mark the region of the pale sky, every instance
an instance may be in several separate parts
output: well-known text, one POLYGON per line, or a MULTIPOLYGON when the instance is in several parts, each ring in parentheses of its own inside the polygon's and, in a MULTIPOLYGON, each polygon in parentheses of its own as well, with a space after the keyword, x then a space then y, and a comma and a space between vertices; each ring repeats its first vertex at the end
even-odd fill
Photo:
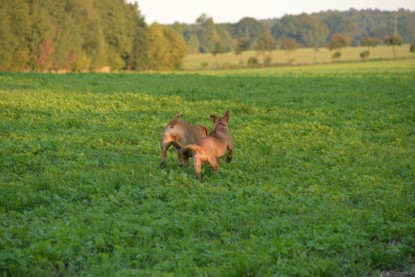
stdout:
POLYGON ((415 0, 320 0, 316 1, 308 0, 127 0, 130 2, 137 2, 142 15, 144 15, 146 23, 150 24, 156 21, 162 24, 170 24, 175 22, 190 23, 195 23, 197 18, 204 13, 213 18, 215 23, 235 23, 244 17, 253 17, 257 19, 280 18, 287 14, 292 15, 331 10, 337 10, 344 11, 353 8, 358 10, 363 9, 375 9, 393 11, 403 8, 408 10, 415 11, 415 0))

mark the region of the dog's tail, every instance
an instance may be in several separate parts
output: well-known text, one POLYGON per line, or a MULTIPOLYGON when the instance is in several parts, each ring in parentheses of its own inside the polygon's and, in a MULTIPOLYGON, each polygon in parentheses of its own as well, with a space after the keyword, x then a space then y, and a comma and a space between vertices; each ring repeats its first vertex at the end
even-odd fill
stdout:
POLYGON ((174 142, 181 148, 184 150, 190 150, 194 151, 203 152, 201 146, 197 144, 190 144, 184 145, 178 141, 174 142))

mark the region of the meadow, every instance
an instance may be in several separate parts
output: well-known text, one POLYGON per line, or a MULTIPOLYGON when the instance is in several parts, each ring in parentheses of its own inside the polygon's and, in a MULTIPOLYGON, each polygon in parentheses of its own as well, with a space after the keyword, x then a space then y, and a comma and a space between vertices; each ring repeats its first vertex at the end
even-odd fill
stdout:
POLYGON ((276 50, 268 52, 262 53, 255 51, 245 51, 238 55, 232 52, 214 55, 209 53, 203 54, 190 54, 184 59, 183 70, 208 69, 221 69, 259 67, 264 67, 264 61, 268 59, 267 63, 265 67, 270 67, 292 65, 304 65, 321 64, 357 61, 362 61, 360 54, 365 51, 369 51, 369 55, 366 60, 372 61, 399 58, 410 58, 415 56, 414 53, 410 53, 410 44, 406 44, 395 47, 396 58, 394 52, 391 46, 381 45, 374 47, 348 47, 340 50, 341 57, 337 59, 332 58, 334 51, 330 51, 326 48, 319 48, 317 51, 311 48, 300 48, 293 51, 276 50), (249 60, 253 58, 257 59, 257 64, 249 64, 249 60))
POLYGON ((0 273, 4 276, 379 276, 387 274, 415 275, 415 61, 405 60, 196 73, 78 74, 0 73, 0 273), (221 114, 230 109, 229 127, 234 139, 235 151, 232 163, 221 162, 217 175, 207 165, 203 169, 203 181, 195 180, 192 167, 180 168, 175 151, 169 152, 166 168, 159 168, 161 153, 159 144, 163 128, 172 116, 181 111, 187 121, 213 127, 208 117, 212 113, 221 114))

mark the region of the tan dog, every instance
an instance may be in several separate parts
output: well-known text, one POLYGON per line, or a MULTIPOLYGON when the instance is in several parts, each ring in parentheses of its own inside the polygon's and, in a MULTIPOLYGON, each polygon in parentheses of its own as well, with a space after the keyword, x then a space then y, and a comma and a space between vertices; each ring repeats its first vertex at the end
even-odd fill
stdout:
POLYGON ((202 125, 193 125, 181 120, 182 114, 176 114, 170 121, 164 129, 162 138, 161 143, 162 157, 160 165, 162 167, 166 166, 167 151, 172 144, 175 147, 177 151, 180 165, 186 164, 187 166, 189 163, 189 157, 193 155, 193 150, 179 151, 182 149, 177 142, 184 144, 188 144, 197 143, 201 138, 206 136, 208 132, 206 127, 202 125))
POLYGON ((211 113, 210 117, 214 123, 214 128, 211 133, 207 136, 201 139, 198 144, 194 144, 184 145, 180 143, 178 144, 183 149, 180 151, 187 151, 190 149, 194 151, 193 157, 194 163, 194 169, 196 177, 200 179, 200 174, 203 163, 209 163, 213 168, 216 173, 218 170, 219 158, 225 154, 227 149, 229 150, 226 161, 231 162, 234 151, 232 138, 228 128, 229 115, 229 111, 226 111, 223 117, 216 116, 211 113))

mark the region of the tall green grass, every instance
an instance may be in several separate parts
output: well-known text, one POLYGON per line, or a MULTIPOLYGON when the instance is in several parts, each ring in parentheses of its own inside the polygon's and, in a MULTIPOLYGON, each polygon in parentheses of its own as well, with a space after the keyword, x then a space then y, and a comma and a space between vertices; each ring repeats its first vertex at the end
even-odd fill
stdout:
POLYGON ((374 276, 389 272, 413 272, 415 263, 415 82, 413 65, 401 63, 398 70, 372 71, 368 63, 366 70, 338 66, 336 72, 321 65, 310 72, 296 68, 264 72, 254 71, 231 75, 227 71, 220 76, 196 74, 73 74, 60 75, 25 73, 0 73, 0 272, 6 276, 70 275, 169 276, 308 276, 315 275, 338 276, 374 276), (196 181, 192 168, 179 168, 175 151, 169 152, 166 169, 158 168, 161 156, 159 144, 163 127, 178 112, 184 113, 187 121, 211 126, 209 113, 223 113, 227 108, 231 113, 230 126, 236 150, 232 163, 221 162, 218 175, 205 166, 203 182, 196 181))

